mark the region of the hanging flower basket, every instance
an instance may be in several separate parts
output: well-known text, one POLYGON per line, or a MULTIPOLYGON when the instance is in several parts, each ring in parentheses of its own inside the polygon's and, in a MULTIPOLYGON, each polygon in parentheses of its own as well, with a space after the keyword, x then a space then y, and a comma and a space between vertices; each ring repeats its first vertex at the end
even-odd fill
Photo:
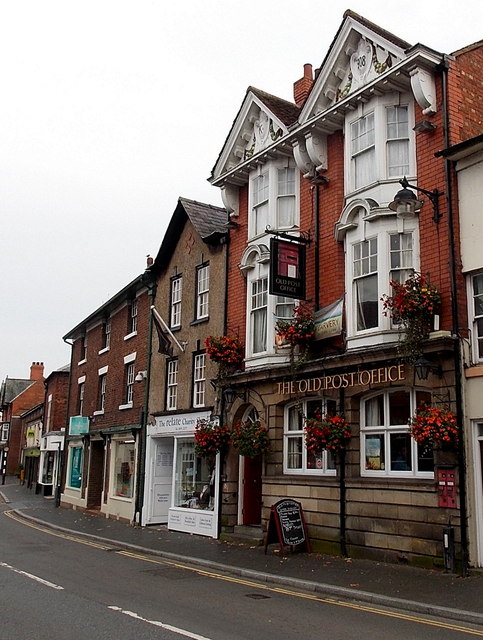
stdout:
POLYGON ((456 448, 458 441, 458 430, 456 418, 454 414, 446 409, 433 407, 421 404, 414 415, 409 422, 409 433, 418 444, 429 445, 434 447, 447 446, 456 448))
POLYGON ((384 315, 390 315, 394 322, 399 323, 401 328, 405 330, 405 334, 402 340, 402 347, 403 355, 414 361, 421 353, 423 341, 427 338, 432 328, 434 316, 438 310, 441 303, 441 297, 435 286, 431 284, 425 276, 419 273, 414 273, 404 282, 390 281, 393 293, 382 297, 384 311, 384 315))
POLYGON ((294 308, 292 319, 278 320, 276 324, 276 331, 280 343, 292 346, 306 346, 313 339, 315 328, 312 310, 306 305, 300 304, 294 308))
POLYGON ((205 343, 207 353, 210 359, 219 364, 229 367, 237 367, 242 363, 244 356, 244 347, 238 337, 224 336, 210 336, 206 338, 205 343))
POLYGON ((195 440, 195 445, 194 449, 197 456, 206 458, 213 457, 228 445, 230 440, 230 430, 228 426, 221 426, 218 422, 205 419, 199 419, 196 424, 194 436, 195 440))
POLYGON ((324 417, 317 417, 313 419, 308 419, 304 425, 305 435, 305 441, 307 449, 311 454, 318 455, 325 449, 333 453, 337 453, 346 448, 351 437, 350 425, 345 419, 340 416, 333 416, 327 415, 324 417))
POLYGON ((253 458, 267 451, 270 443, 269 439, 268 428, 260 423, 260 421, 245 420, 236 424, 233 428, 231 439, 232 443, 237 450, 239 454, 246 457, 253 458))

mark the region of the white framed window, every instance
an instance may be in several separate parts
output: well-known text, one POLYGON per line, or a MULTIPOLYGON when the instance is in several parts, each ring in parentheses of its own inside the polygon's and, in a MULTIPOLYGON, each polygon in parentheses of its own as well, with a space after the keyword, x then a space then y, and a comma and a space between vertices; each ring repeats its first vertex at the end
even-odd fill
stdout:
POLYGON ((373 345, 382 342, 394 342, 396 338, 397 325, 393 323, 389 314, 385 315, 382 298, 386 294, 391 295, 390 280, 403 282, 419 268, 419 234, 417 218, 401 220, 394 215, 384 215, 370 220, 370 207, 359 206, 355 204, 353 213, 344 221, 348 223, 345 231, 346 283, 346 313, 347 343, 349 348, 373 345))
POLYGON ((194 355, 193 372, 193 407, 201 407, 205 406, 206 376, 206 353, 194 355))
POLYGON ((110 349, 111 329, 111 320, 112 319, 108 318, 104 320, 102 327, 102 344, 101 351, 110 349))
POLYGON ((125 365, 125 390, 124 405, 132 405, 133 401, 134 382, 135 374, 135 362, 131 362, 125 365))
POLYGON ((469 314, 471 325, 473 348, 473 355, 476 361, 483 362, 483 273, 479 273, 469 276, 469 290, 468 297, 470 301, 470 312, 469 314))
POLYGON ((360 118, 351 124, 351 155, 353 171, 353 183, 356 190, 375 181, 376 177, 375 154, 375 135, 374 112, 360 118))
POLYGON ((195 317, 197 320, 207 318, 209 314, 209 294, 210 272, 210 268, 209 264, 206 264, 197 268, 196 273, 196 313, 195 317))
POLYGON ((9 423, 4 421, 1 425, 0 438, 3 442, 8 440, 9 430, 9 423))
POLYGON ((182 290, 182 276, 178 276, 171 280, 170 320, 170 328, 177 328, 181 326, 181 312, 182 290))
POLYGON ((128 309, 128 330, 127 332, 129 336, 137 332, 138 314, 138 303, 137 299, 133 299, 129 302, 128 309))
POLYGON ((408 422, 421 402, 431 404, 431 396, 430 392, 414 389, 392 389, 371 395, 361 401, 361 475, 366 476, 425 477, 429 478, 434 476, 434 464, 432 447, 417 444, 409 433, 408 422))
POLYGON ((414 124, 414 111, 413 100, 409 94, 392 93, 372 99, 369 103, 359 105, 358 109, 346 116, 346 194, 368 188, 373 188, 377 183, 414 174, 416 165, 415 154, 415 137, 412 128, 414 124))
POLYGON ((267 351, 267 327, 268 305, 268 278, 266 277, 253 281, 251 284, 250 310, 251 354, 263 353, 267 351))
POLYGON ((98 411, 104 412, 105 408, 106 391, 107 385, 107 375, 108 374, 104 373, 99 375, 98 388, 98 411))
POLYGON ((84 403, 85 383, 85 379, 78 383, 78 398, 77 415, 81 416, 83 415, 84 403))
POLYGON ((336 414, 336 402, 330 399, 318 398, 304 400, 300 403, 293 403, 286 406, 284 416, 284 443, 283 448, 284 474, 334 475, 336 471, 333 455, 325 450, 318 456, 308 452, 305 443, 305 435, 304 426, 306 419, 311 419, 328 414, 336 414))
POLYGON ((251 174, 249 183, 250 199, 249 226, 249 237, 254 238, 264 235, 267 226, 273 229, 292 229, 299 226, 299 173, 292 160, 285 159, 271 161, 251 174))
POLYGON ((49 394, 47 400, 46 426, 45 431, 46 432, 47 432, 51 430, 52 413, 52 404, 53 398, 52 394, 49 394))
POLYGON ((178 374, 179 364, 177 359, 174 359, 167 362, 167 384, 166 407, 167 410, 177 410, 178 382, 178 374))

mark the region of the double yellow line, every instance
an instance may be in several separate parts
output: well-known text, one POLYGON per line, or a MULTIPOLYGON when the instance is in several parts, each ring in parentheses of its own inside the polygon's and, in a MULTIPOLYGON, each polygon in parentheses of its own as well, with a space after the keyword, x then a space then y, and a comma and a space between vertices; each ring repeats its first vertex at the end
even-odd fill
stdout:
MULTIPOLYGON (((223 574, 182 563, 163 559, 159 560, 152 556, 124 550, 114 550, 118 554, 130 558, 157 565, 169 566, 183 570, 190 571, 209 578, 233 583, 268 592, 320 602, 335 606, 392 618, 446 630, 455 631, 478 637, 483 637, 483 630, 476 629, 448 622, 435 620, 361 604, 353 603, 322 596, 269 585, 238 577, 223 574)), ((25 519, 12 511, 5 511, 6 516, 20 523, 53 536, 102 550, 109 550, 116 549, 115 543, 111 546, 105 545, 68 534, 55 531, 49 528, 25 519)))

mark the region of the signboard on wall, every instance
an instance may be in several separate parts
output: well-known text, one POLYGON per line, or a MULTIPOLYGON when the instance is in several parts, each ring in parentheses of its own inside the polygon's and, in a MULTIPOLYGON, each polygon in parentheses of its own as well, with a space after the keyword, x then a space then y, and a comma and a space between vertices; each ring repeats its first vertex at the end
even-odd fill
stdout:
POLYGON ((281 296, 303 300, 305 299, 306 265, 306 248, 304 244, 282 240, 278 238, 271 238, 270 245, 270 272, 269 293, 273 295, 281 296))
POLYGON ((315 340, 320 340, 340 335, 342 331, 343 306, 344 298, 340 298, 340 299, 314 313, 314 322, 315 326, 314 337, 315 340))
POLYGON ((71 416, 69 423, 69 435, 81 435, 89 432, 89 418, 86 416, 71 416))

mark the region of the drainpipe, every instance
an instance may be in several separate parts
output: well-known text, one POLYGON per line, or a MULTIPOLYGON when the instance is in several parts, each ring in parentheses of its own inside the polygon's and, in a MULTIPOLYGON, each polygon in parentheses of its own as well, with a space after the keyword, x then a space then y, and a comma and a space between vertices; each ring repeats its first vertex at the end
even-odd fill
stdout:
MULTIPOLYGON (((463 422, 464 418, 462 395, 461 343, 459 333, 459 318, 458 311, 459 305, 457 283, 455 240, 454 228, 453 195, 451 176, 451 163, 450 159, 445 159, 445 187, 449 234, 450 278, 452 303, 451 308, 452 317, 453 351, 455 378, 455 397, 459 444, 457 454, 459 473, 460 512, 461 558, 461 573, 464 578, 468 575, 468 530, 467 523, 466 460, 463 422)), ((450 144, 449 127, 448 94, 448 79, 449 61, 445 55, 442 65, 444 136, 444 148, 449 148, 450 144)))
MULTIPOLYGON (((339 524, 340 546, 341 554, 343 557, 347 557, 346 533, 346 452, 345 447, 340 451, 339 458, 339 481, 340 485, 339 490, 339 524)), ((339 394, 339 406, 341 407, 344 415, 345 394, 344 389, 341 388, 339 394)))
POLYGON ((135 522, 141 526, 142 520, 142 511, 144 504, 145 476, 146 466, 146 455, 147 423, 149 408, 149 399, 152 359, 153 316, 152 308, 154 302, 157 286, 154 280, 154 274, 150 271, 146 270, 142 278, 148 288, 150 302, 149 303, 149 317, 147 345, 147 364, 143 408, 140 419, 141 426, 139 439, 138 458, 137 468, 138 468, 136 493, 134 514, 135 522))
MULTIPOLYGON (((223 489, 224 478, 223 467, 226 462, 225 458, 226 452, 222 451, 220 452, 219 461, 220 467, 218 489, 218 498, 217 539, 221 537, 222 523, 223 489)), ((224 237, 225 257, 225 286, 223 328, 223 335, 227 334, 228 292, 229 255, 229 248, 230 236, 228 231, 224 237)), ((223 389, 220 389, 220 419, 223 424, 227 417, 228 409, 223 392, 223 389)))

